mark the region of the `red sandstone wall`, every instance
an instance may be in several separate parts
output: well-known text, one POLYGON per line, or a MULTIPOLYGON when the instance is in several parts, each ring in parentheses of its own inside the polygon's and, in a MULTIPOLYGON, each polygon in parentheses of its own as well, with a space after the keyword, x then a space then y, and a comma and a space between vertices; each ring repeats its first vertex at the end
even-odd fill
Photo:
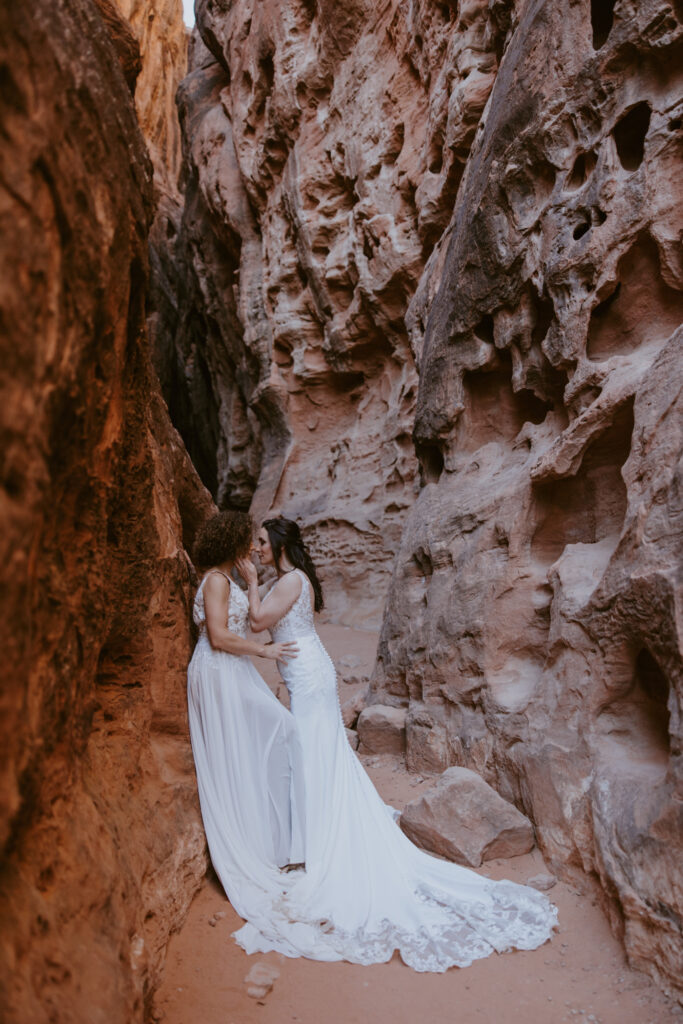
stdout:
POLYGON ((152 213, 151 165, 137 125, 130 85, 134 78, 136 46, 125 24, 87 0, 3 5, 0 15, 0 120, 3 136, 0 179, 0 320, 2 324, 0 530, 3 587, 0 601, 3 659, 2 772, 0 896, 3 922, 1 971, 6 1020, 131 1022, 143 1018, 145 1000, 160 970, 168 934, 180 921, 205 869, 204 845, 185 721, 185 667, 190 648, 188 613, 192 579, 183 546, 211 505, 168 419, 151 370, 144 321, 147 280, 147 232, 152 213))

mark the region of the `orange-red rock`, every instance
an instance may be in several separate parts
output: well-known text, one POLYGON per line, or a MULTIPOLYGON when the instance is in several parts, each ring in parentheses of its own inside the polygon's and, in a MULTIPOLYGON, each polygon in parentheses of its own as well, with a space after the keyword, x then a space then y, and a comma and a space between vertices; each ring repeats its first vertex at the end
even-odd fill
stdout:
POLYGON ((188 616, 192 573, 183 546, 212 505, 171 426, 151 370, 144 322, 147 281, 147 232, 152 213, 151 165, 137 123, 119 41, 132 38, 123 22, 114 33, 92 0, 36 1, 30 4, 5 4, 0 11, 2 149, 0 153, 0 316, 2 327, 0 386, 0 537, 3 580, 0 614, 5 682, 2 699, 0 832, 2 839, 1 899, 3 927, 0 970, 5 1018, 10 1021, 137 1022, 158 976, 169 932, 180 923, 206 866, 205 851, 185 722, 185 668, 190 648, 188 616))

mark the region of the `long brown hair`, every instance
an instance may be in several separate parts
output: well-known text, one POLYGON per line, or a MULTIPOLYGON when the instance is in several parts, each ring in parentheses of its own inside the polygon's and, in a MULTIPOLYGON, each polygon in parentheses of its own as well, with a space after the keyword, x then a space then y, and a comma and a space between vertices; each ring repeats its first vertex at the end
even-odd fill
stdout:
POLYGON ((314 565, 296 522, 282 517, 268 519, 263 522, 263 527, 268 534, 276 567, 280 568, 280 559, 283 551, 293 566, 303 571, 313 585, 315 611, 320 611, 324 605, 322 588, 314 565))

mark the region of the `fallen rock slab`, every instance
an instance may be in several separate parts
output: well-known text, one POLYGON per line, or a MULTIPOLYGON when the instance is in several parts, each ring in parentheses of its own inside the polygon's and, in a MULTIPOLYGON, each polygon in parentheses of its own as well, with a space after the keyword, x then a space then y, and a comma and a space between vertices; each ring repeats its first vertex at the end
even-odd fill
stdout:
POLYGON ((359 752, 364 753, 402 753, 405 749, 405 724, 406 714, 405 710, 382 705, 374 705, 364 709, 358 718, 357 729, 359 737, 359 752))
POLYGON ((555 886, 557 882, 557 878, 553 874, 542 873, 527 879, 525 884, 540 891, 547 891, 555 886))
POLYGON ((400 819, 400 824, 405 834, 420 847, 466 866, 477 867, 484 861, 500 857, 514 857, 528 852, 534 847, 534 828, 528 818, 504 799, 476 773, 463 767, 451 767, 444 772, 435 785, 418 799, 407 805, 400 819))

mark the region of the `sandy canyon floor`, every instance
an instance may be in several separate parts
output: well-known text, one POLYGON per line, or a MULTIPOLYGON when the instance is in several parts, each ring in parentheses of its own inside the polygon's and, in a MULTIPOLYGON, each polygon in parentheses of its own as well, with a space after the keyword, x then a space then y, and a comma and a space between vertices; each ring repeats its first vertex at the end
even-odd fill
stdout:
MULTIPOLYGON (((671 1021, 683 1022, 683 1008, 667 999, 644 974, 629 969, 621 947, 597 904, 573 887, 558 881, 548 894, 559 908, 559 929, 552 941, 534 951, 495 955, 464 969, 452 969, 443 975, 419 974, 407 968, 396 954, 390 963, 365 967, 344 963, 321 963, 274 954, 247 956, 230 936, 242 922, 228 902, 215 876, 211 872, 195 899, 182 930, 170 941, 163 982, 155 998, 154 1015, 159 1024, 426 1024, 570 1024, 660 1024, 671 1021), (273 987, 259 998, 247 993, 253 986, 249 976, 255 965, 265 965, 273 987)), ((360 757, 384 799, 399 809, 433 783, 433 779, 409 774, 400 759, 390 755, 360 757)), ((320 635, 334 659, 351 652, 363 660, 362 670, 371 671, 378 635, 324 624, 320 635)), ((520 882, 547 870, 538 849, 523 857, 486 862, 479 873, 520 882)), ((273 666, 260 660, 256 665, 281 699, 287 696, 273 666)), ((341 684, 342 703, 358 688, 341 684)))

